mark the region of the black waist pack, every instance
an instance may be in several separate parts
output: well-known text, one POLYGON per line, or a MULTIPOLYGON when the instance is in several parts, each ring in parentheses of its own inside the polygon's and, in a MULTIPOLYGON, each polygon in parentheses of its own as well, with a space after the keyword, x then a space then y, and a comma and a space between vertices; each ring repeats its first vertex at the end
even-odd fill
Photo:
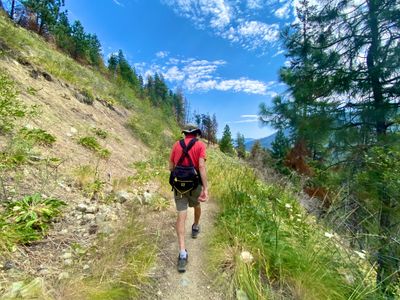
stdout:
POLYGON ((186 147, 184 140, 179 141, 183 151, 183 152, 176 166, 171 172, 169 182, 172 187, 174 191, 182 196, 187 193, 189 193, 193 190, 197 188, 200 183, 200 177, 199 173, 195 168, 193 162, 190 157, 189 152, 190 150, 197 141, 197 139, 193 138, 186 147), (189 161, 189 166, 181 166, 186 156, 189 161))

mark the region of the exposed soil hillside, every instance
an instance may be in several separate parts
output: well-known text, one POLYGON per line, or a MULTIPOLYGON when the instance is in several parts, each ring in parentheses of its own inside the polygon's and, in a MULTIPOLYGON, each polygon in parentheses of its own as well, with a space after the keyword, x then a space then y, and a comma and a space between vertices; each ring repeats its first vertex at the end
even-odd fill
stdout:
MULTIPOLYGON (((34 164, 29 164, 20 170, 20 179, 10 177, 6 183, 10 189, 9 200, 33 193, 40 193, 43 198, 54 197, 67 202, 62 217, 56 220, 46 238, 26 246, 21 245, 4 254, 0 260, 0 295, 6 298, 21 297, 20 292, 23 288, 21 283, 32 281, 34 291, 32 295, 55 295, 60 293, 54 290, 54 285, 71 277, 77 264, 79 273, 88 274, 94 262, 90 254, 86 255, 88 249, 96 249, 99 234, 112 237, 124 223, 127 216, 133 212, 130 208, 145 201, 147 190, 152 188, 144 184, 136 185, 130 178, 136 174, 133 163, 145 160, 150 153, 147 147, 134 137, 127 125, 133 113, 119 105, 112 105, 96 100, 91 104, 85 104, 85 95, 72 85, 62 81, 26 60, 18 59, 12 56, 4 56, 0 61, 0 69, 14 81, 18 92, 18 99, 28 106, 35 106, 36 116, 29 118, 25 118, 19 126, 31 129, 36 128, 44 129, 55 137, 56 141, 51 148, 40 148, 36 159, 39 163, 50 157, 59 159, 57 165, 38 167, 34 164), (104 184, 100 195, 88 196, 78 184, 75 173, 81 166, 91 166, 97 174, 89 174, 96 177, 104 184), (99 130, 108 134, 105 139, 97 138, 103 148, 108 149, 112 155, 107 159, 100 159, 95 154, 78 143, 79 139, 86 136, 95 136, 94 132, 99 130), (114 195, 115 201, 105 201, 108 195, 114 195)), ((0 140, 0 145, 4 146, 5 141, 0 140)))

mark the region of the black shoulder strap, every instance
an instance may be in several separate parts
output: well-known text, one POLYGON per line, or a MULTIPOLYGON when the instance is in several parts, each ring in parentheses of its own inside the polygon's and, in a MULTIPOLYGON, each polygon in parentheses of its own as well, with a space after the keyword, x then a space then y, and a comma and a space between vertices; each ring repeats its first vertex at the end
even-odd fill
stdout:
POLYGON ((190 149, 192 148, 197 141, 197 138, 193 138, 186 147, 184 140, 185 139, 180 140, 180 144, 183 152, 177 164, 178 166, 182 164, 186 156, 188 158, 189 162, 189 166, 192 167, 194 166, 193 162, 189 154, 190 149))

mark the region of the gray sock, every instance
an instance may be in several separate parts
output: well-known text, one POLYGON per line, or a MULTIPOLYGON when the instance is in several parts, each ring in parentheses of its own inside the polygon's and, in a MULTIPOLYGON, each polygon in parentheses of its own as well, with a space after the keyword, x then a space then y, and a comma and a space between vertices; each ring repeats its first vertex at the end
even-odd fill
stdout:
POLYGON ((180 258, 184 259, 185 258, 187 257, 187 251, 185 250, 180 250, 179 253, 180 258))
POLYGON ((196 230, 199 230, 200 226, 198 223, 197 225, 195 224, 194 223, 192 228, 196 230))

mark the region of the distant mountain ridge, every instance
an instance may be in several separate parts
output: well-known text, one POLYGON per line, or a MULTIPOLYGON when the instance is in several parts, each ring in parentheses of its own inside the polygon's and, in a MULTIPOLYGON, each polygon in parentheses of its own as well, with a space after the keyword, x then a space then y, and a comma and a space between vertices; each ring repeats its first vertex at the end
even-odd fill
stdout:
POLYGON ((274 141, 276 136, 276 132, 266 137, 258 139, 249 139, 251 138, 245 139, 245 146, 247 151, 250 151, 256 141, 260 141, 262 147, 265 148, 270 149, 271 147, 272 142, 274 141))

